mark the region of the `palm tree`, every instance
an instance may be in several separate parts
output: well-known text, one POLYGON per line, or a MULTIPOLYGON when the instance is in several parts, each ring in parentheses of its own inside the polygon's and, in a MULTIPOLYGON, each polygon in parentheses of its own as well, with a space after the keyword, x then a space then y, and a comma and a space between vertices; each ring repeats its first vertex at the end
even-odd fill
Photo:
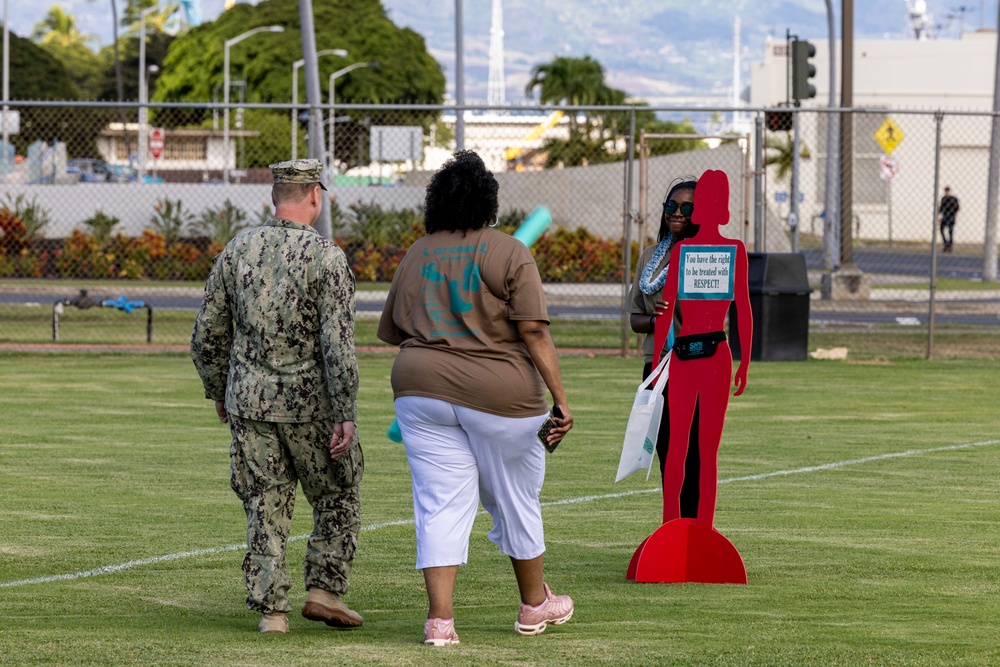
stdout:
MULTIPOLYGON (((141 12, 156 5, 155 0, 127 0, 127 5, 122 20, 122 24, 126 29, 126 36, 133 36, 138 34, 141 22, 141 12)), ((154 32, 167 33, 174 15, 180 8, 180 4, 175 2, 166 4, 162 9, 152 13, 146 17, 146 26, 147 32, 154 32)))
MULTIPOLYGON (((787 135, 783 138, 778 133, 768 133, 765 139, 765 150, 767 154, 764 161, 765 166, 777 166, 775 177, 778 182, 784 181, 789 175, 792 168, 793 158, 793 142, 787 135)), ((810 151, 803 141, 800 146, 800 158, 806 160, 811 158, 810 151)))
MULTIPOLYGON (((118 25, 119 21, 116 0, 111 0, 112 25, 113 37, 113 51, 116 82, 117 101, 122 105, 124 101, 124 91, 119 44, 118 25)), ((118 111, 119 120, 122 126, 123 138, 128 149, 129 138, 126 129, 126 124, 127 120, 124 107, 119 106, 118 111)))
MULTIPOLYGON (((558 56, 550 62, 537 65, 532 69, 531 77, 525 88, 525 94, 530 97, 534 95, 535 88, 539 88, 539 101, 544 104, 566 104, 574 106, 606 103, 610 90, 604 82, 604 71, 600 63, 589 56, 578 58, 558 56)), ((571 132, 576 130, 575 114, 570 114, 571 132)))
POLYGON ((545 103, 566 103, 570 105, 583 105, 596 103, 600 98, 605 87, 603 67, 589 56, 578 58, 559 56, 548 63, 537 65, 532 69, 531 78, 525 89, 527 95, 532 96, 536 87, 540 89, 540 102, 545 103))
POLYGON ((72 48, 80 46, 86 47, 97 39, 95 35, 79 32, 76 25, 76 19, 72 14, 68 14, 58 5, 54 5, 49 10, 45 17, 34 26, 32 40, 44 46, 56 45, 65 48, 72 48))

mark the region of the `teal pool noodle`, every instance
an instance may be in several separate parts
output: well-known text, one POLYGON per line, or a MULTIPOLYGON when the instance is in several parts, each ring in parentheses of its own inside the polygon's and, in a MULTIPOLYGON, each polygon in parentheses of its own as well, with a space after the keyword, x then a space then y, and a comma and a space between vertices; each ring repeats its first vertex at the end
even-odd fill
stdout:
POLYGON ((387 431, 387 437, 392 441, 398 443, 402 443, 402 438, 401 431, 399 426, 398 419, 394 419, 387 431))
POLYGON ((532 211, 514 233, 512 237, 522 241, 528 249, 535 243, 552 223, 552 217, 548 208, 544 206, 538 206, 532 211))

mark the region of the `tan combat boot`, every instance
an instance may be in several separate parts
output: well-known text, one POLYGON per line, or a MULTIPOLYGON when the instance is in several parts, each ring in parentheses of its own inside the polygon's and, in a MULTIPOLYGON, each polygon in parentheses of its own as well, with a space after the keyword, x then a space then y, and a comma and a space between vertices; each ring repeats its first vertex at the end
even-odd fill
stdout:
POLYGON ((262 633, 277 634, 283 634, 289 632, 289 622, 286 613, 264 613, 259 625, 259 631, 262 633))
POLYGON ((302 610, 302 615, 307 619, 326 623, 329 627, 342 628, 349 628, 360 627, 363 623, 363 616, 348 608, 341 600, 339 596, 319 588, 309 588, 307 600, 302 610))

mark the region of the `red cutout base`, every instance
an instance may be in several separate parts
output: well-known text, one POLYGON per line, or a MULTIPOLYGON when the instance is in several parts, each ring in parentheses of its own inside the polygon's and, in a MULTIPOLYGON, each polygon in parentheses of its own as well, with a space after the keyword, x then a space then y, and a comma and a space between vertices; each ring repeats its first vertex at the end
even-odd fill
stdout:
POLYGON ((627 573, 627 580, 643 583, 712 583, 747 584, 747 575, 742 558, 733 544, 719 532, 694 519, 681 518, 663 524, 639 545, 630 562, 627 573))

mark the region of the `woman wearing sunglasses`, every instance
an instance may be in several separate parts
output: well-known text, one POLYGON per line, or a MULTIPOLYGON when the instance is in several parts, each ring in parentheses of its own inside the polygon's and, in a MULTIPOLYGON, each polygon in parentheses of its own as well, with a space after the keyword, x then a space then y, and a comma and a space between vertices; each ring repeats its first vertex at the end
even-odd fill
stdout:
MULTIPOLYGON (((696 234, 697 227, 690 222, 694 209, 694 194, 696 183, 694 177, 674 178, 664 200, 656 244, 645 248, 641 254, 637 266, 635 280, 630 293, 630 324, 633 332, 645 334, 643 380, 651 373, 654 353, 654 331, 657 326, 671 326, 671 322, 662 320, 657 316, 664 311, 667 305, 663 300, 663 290, 673 243, 696 234)), ((682 518, 695 518, 697 514, 699 469, 697 416, 695 416, 691 432, 680 500, 682 518)), ((662 481, 665 467, 670 432, 668 407, 665 402, 658 434, 656 449, 662 481)), ((676 331, 680 328, 681 315, 678 307, 675 311, 676 331)), ((668 350, 672 343, 671 339, 667 344, 668 350)))

